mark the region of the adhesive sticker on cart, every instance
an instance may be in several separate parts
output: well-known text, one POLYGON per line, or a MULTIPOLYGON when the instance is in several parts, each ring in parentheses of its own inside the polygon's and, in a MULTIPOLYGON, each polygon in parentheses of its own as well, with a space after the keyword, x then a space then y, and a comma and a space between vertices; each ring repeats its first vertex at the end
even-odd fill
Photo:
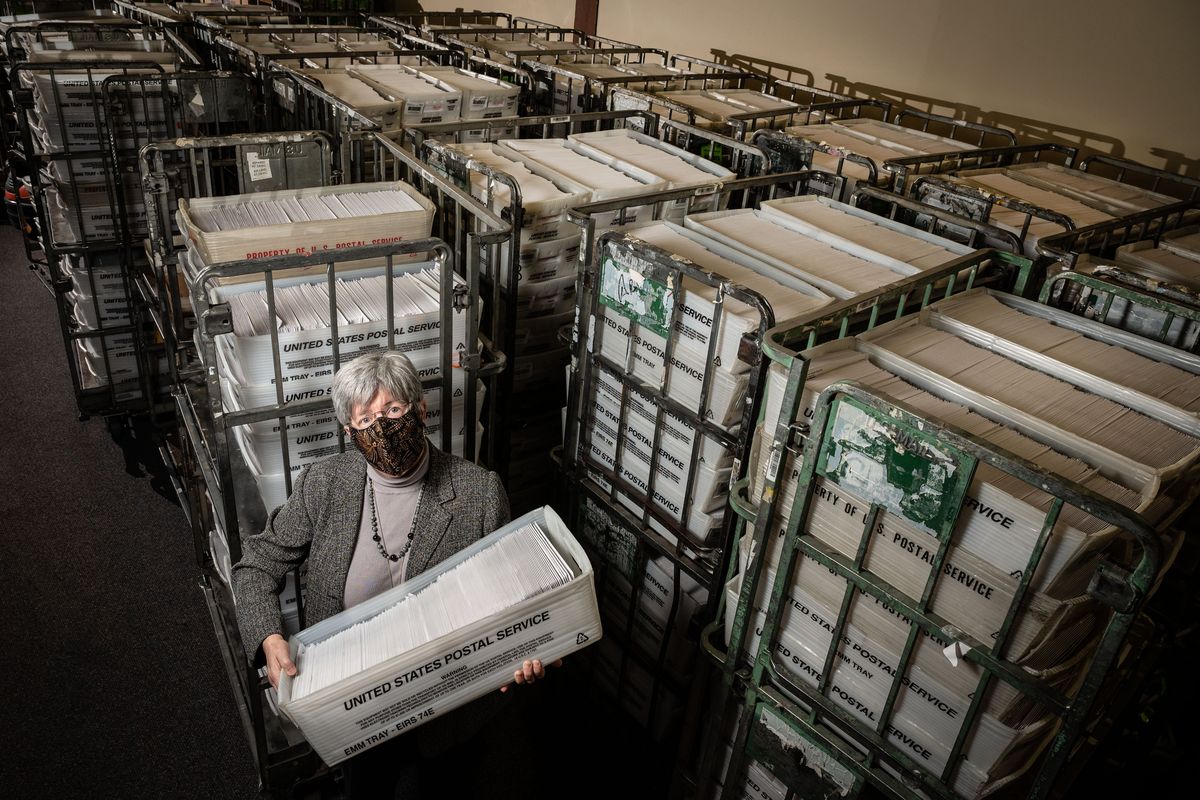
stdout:
POLYGON ((905 430, 871 410, 845 398, 840 398, 833 404, 828 436, 819 458, 818 471, 867 500, 919 524, 936 533, 952 523, 957 513, 963 481, 968 477, 951 454, 937 447, 933 439, 914 430, 905 430))
POLYGON ((273 176, 269 158, 263 158, 252 152, 246 152, 247 167, 251 181, 255 181, 270 180, 273 176))
POLYGON ((618 251, 610 245, 604 252, 601 270, 600 293, 600 302, 661 336, 666 336, 674 305, 674 289, 668 284, 659 282, 646 277, 650 265, 635 257, 618 251))

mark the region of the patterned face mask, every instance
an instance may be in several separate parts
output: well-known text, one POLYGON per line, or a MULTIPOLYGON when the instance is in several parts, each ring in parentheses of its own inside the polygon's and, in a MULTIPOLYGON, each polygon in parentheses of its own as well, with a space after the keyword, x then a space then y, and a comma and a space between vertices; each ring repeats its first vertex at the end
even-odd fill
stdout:
POLYGON ((426 443, 424 432, 425 427, 414 405, 402 417, 394 418, 381 416, 365 429, 350 431, 351 439, 370 465, 383 473, 395 476, 403 476, 412 471, 420 462, 426 443))

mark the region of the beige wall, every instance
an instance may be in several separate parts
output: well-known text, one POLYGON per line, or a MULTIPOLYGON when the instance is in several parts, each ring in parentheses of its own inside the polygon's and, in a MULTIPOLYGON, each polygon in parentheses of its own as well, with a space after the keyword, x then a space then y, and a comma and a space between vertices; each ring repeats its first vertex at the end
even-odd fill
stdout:
MULTIPOLYGON (((903 101, 911 106, 1003 125, 1031 137, 1057 139, 1200 177, 1200 0, 885 0, 600 0, 598 34, 680 53, 710 57, 714 51, 793 66, 798 79, 853 94, 903 101)), ((572 24, 574 0, 508 0, 487 6, 560 24, 572 24)), ((426 10, 454 9, 463 3, 424 1, 426 10)))

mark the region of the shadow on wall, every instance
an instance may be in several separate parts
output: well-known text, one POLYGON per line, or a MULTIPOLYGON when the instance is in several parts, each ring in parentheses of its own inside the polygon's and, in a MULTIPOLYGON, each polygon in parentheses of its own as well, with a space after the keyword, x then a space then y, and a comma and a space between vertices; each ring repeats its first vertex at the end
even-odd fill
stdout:
POLYGON ((1123 158, 1126 149, 1124 143, 1114 137, 1042 120, 1037 120, 997 111, 985 111, 976 106, 897 90, 872 84, 851 81, 843 76, 826 74, 833 90, 856 97, 860 96, 887 100, 897 106, 901 105, 975 122, 1008 128, 1014 132, 1020 141, 1049 141, 1077 147, 1086 153, 1099 153, 1123 158))
MULTIPOLYGON (((887 101, 896 111, 905 107, 1012 130, 1021 142, 1055 142, 1079 148, 1081 158, 1091 154, 1101 154, 1122 158, 1127 150, 1124 142, 1112 136, 1043 120, 1038 120, 997 111, 986 111, 977 106, 903 91, 873 84, 853 81, 843 76, 826 74, 830 90, 853 97, 887 101)), ((713 60, 741 71, 759 73, 770 77, 814 86, 816 77, 808 70, 739 53, 730 54, 720 49, 712 49, 713 60)), ((1153 146, 1149 152, 1163 160, 1161 164, 1147 164, 1171 173, 1191 178, 1200 178, 1200 158, 1153 146)))
POLYGON ((809 70, 740 54, 727 54, 724 50, 712 49, 713 60, 719 63, 728 65, 735 71, 759 73, 778 80, 782 80, 814 87, 815 75, 809 70))

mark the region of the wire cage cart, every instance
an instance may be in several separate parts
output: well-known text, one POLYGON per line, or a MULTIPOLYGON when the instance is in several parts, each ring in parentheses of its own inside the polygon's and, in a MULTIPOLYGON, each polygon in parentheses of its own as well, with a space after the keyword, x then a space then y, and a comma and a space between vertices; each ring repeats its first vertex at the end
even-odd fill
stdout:
MULTIPOLYGON (((721 331, 722 316, 745 299, 754 302, 760 335, 773 324, 772 308, 781 297, 765 298, 676 256, 615 232, 599 237, 599 255, 584 271, 574 343, 563 462, 566 511, 595 551, 599 596, 630 597, 617 607, 623 613, 605 628, 616 646, 596 674, 616 665, 616 693, 621 703, 649 722, 668 718, 682 687, 699 692, 696 708, 706 705, 703 681, 679 682, 677 663, 696 648, 694 630, 685 642, 683 632, 698 607, 711 612, 719 599, 734 516, 711 505, 713 464, 737 474, 746 459, 760 392, 759 350, 753 325, 735 349, 734 360, 747 362, 745 385, 731 394, 720 368, 704 370, 699 399, 679 400, 645 377, 639 361, 634 366, 606 351, 605 338, 621 341, 632 323, 643 324, 634 307, 660 314, 667 308, 674 317, 655 321, 658 330, 676 330, 685 305, 673 292, 681 285, 711 287, 701 317, 687 324, 721 331), (657 617, 675 635, 646 641, 642 606, 657 594, 666 610, 657 617), (682 506, 669 498, 683 475, 682 506), (673 578, 665 593, 655 583, 665 575, 673 578), (633 295, 618 303, 611 294, 619 289, 633 295), (716 452, 728 452, 730 459, 720 465, 716 452), (689 472, 678 464, 706 464, 689 472), (606 435, 616 446, 596 445, 606 435), (642 574, 655 576, 637 589, 642 574), (627 269, 635 273, 630 280, 619 280, 627 269), (639 417, 646 421, 642 440, 639 417)), ((729 181, 717 191, 729 194, 728 208, 805 193, 806 173, 729 181)), ((956 267, 936 273, 943 278, 963 270, 998 272, 989 253, 955 258, 956 267)), ((641 356, 663 365, 684 359, 673 335, 641 356)), ((683 741, 680 754, 684 781, 697 782, 694 742, 683 741)), ((709 352, 693 359, 708 365, 729 361, 724 342, 714 353, 716 335, 707 339, 709 352)), ((904 279, 887 299, 906 298, 913 279, 904 279)), ((613 209, 599 205, 574 210, 574 217, 613 209)), ((708 237, 698 238, 719 253, 723 243, 708 237)), ((1015 270, 1028 264, 1016 257, 1005 265, 1015 270)), ((711 214, 684 217, 689 230, 693 221, 711 214)), ((651 199, 650 195, 625 201, 631 205, 651 199)), ((700 727, 685 722, 684 731, 700 727)))
POLYGON ((348 25, 283 25, 266 27, 227 27, 215 41, 216 60, 222 67, 246 71, 262 79, 276 61, 292 61, 297 66, 328 69, 355 63, 384 63, 389 53, 397 49, 393 39, 385 31, 348 25))
MULTIPOLYGON (((1128 482, 1137 503, 1106 496, 1017 455, 1016 438, 1004 449, 973 428, 969 434, 912 405, 895 400, 873 377, 862 383, 831 377, 808 386, 810 368, 826 359, 867 352, 885 330, 873 312, 867 324, 873 335, 839 342, 861 309, 853 301, 834 308, 821 323, 781 325, 767 335, 767 355, 774 363, 773 403, 766 402, 754 490, 743 479, 731 494, 745 527, 738 570, 731 566, 723 619, 706 629, 706 647, 722 666, 726 683, 742 704, 722 796, 737 796, 747 759, 755 759, 806 796, 848 796, 868 784, 891 797, 979 797, 1006 784, 1040 798, 1061 787, 1082 741, 1092 734, 1092 711, 1103 706, 1133 665, 1139 644, 1122 645, 1181 537, 1164 536, 1192 501, 1191 462, 1147 485, 1136 477, 1128 482), (983 594, 948 603, 968 549, 966 527, 979 511, 979 480, 1041 487, 1048 497, 1026 521, 1027 545, 1010 557, 1021 565, 1009 577, 981 639, 965 622, 983 594), (1118 546, 1080 560, 1071 585, 1088 588, 1072 605, 1083 634, 1057 627, 1053 636, 1083 643, 1048 660, 1052 668, 1032 671, 1029 645, 1030 613, 1063 561, 1056 540, 1073 508, 1088 513, 1117 534, 1118 546), (885 541, 906 548, 914 524, 923 530, 922 567, 902 575, 894 565, 905 556, 882 558, 885 541), (996 709, 1017 700, 1038 711, 1027 714, 997 718, 996 709), (934 503, 918 512, 913 498, 937 481, 934 503), (869 471, 875 462, 885 465, 868 484, 857 478, 849 462, 869 471), (950 726, 915 722, 940 713, 955 721, 950 726), (805 621, 815 621, 821 632, 795 639, 805 621), (944 681, 962 664, 957 690, 944 681), (872 614, 893 628, 870 627, 872 614), (996 762, 979 767, 986 750, 996 762)), ((1111 330, 1002 293, 982 296, 1028 316, 1031 324, 1060 326, 1102 345, 1114 341, 1111 330)), ((1072 434, 1040 434, 997 406, 991 417, 1109 470, 1115 453, 1076 448, 1072 434)), ((963 334, 970 326, 955 327, 931 300, 973 285, 959 280, 925 285, 920 323, 963 334)), ((1148 341, 1121 343, 1145 358, 1195 375, 1200 361, 1148 341)), ((966 393, 952 395, 907 371, 902 363, 873 355, 871 361, 933 393, 983 411, 966 393)), ((1051 374, 1110 398, 1122 391, 1082 377, 1061 364, 1051 374)), ((1158 408, 1156 419, 1178 432, 1195 431, 1195 414, 1158 408)), ((988 348, 1025 364, 1031 357, 997 338, 988 348)))
POLYGON ((324 69, 302 69, 277 60, 263 79, 268 85, 280 128, 296 130, 322 130, 331 136, 334 144, 335 176, 346 175, 364 156, 363 151, 354 149, 362 140, 358 133, 394 130, 423 121, 459 120, 461 95, 443 82, 419 80, 403 69, 402 65, 433 67, 448 65, 452 55, 448 50, 430 50, 394 50, 379 59, 359 54, 358 63, 340 68, 324 69), (410 82, 421 86, 421 98, 411 97, 388 84, 389 75, 409 76, 410 82))
POLYGON ((1028 255, 1036 258, 1039 238, 1123 217, 1197 196, 1200 181, 1121 159, 1097 156, 1085 158, 1076 165, 1077 149, 1058 144, 1042 143, 1003 148, 989 148, 961 153, 906 157, 892 162, 896 168, 922 173, 911 180, 912 195, 928 204, 952 209, 961 214, 1018 232, 1028 255))
POLYGON ((1047 266, 1047 274, 1038 301, 1195 353, 1200 339, 1200 270, 1194 240, 1200 218, 1200 202, 1188 201, 1044 238, 1037 247, 1043 258, 1055 260, 1047 266))
POLYGON ((444 30, 463 30, 473 28, 482 28, 491 29, 512 27, 512 16, 509 12, 489 11, 423 11, 397 14, 375 15, 368 18, 367 22, 404 34, 411 34, 424 38, 434 38, 444 30))
POLYGON ((361 27, 365 12, 357 9, 354 3, 339 4, 305 3, 303 8, 294 0, 277 0, 273 3, 177 3, 175 8, 186 20, 181 29, 190 42, 194 43, 211 65, 217 66, 216 40, 228 29, 251 26, 290 26, 311 25, 328 26, 341 25, 361 27))
MULTIPOLYGON (((201 235, 191 214, 210 197, 255 192, 299 189, 316 194, 361 189, 363 183, 343 188, 331 185, 333 153, 328 137, 319 132, 238 135, 169 141, 147 147, 144 164, 148 201, 160 212, 152 232, 158 263, 174 266, 187 288, 187 296, 173 298, 193 307, 200 369, 181 374, 174 397, 182 431, 179 450, 171 453, 192 525, 205 593, 264 788, 284 794, 295 781, 311 776, 318 763, 302 736, 273 710, 265 679, 244 659, 229 583, 230 566, 241 558, 241 538, 261 531, 268 512, 284 500, 298 469, 345 446, 328 396, 329 377, 339 364, 370 348, 404 346, 421 369, 429 406, 430 434, 436 445, 473 459, 479 448, 480 382, 503 369, 504 357, 478 336, 479 300, 476 258, 456 267, 452 247, 438 237, 325 249, 315 240, 304 247, 258 249, 239 260, 220 260, 231 246, 201 235), (301 334, 247 328, 237 309, 247 307, 241 298, 261 298, 267 320, 287 311, 300 289, 327 297, 328 315, 319 326, 301 334), (343 299, 356 297, 361 281, 370 281, 377 313, 365 322, 339 322, 343 299), (407 306, 414 280, 433 292, 419 320, 407 306), (170 225, 170 209, 186 227, 184 250, 170 225)), ((412 185, 420 191, 431 231, 459 217, 465 252, 482 252, 507 236, 507 226, 454 187, 427 173, 412 185), (434 199, 443 221, 434 220, 434 199)), ((289 631, 303 627, 303 573, 298 570, 281 589, 281 606, 289 631)), ((419 168, 408 154, 386 151, 395 163, 376 158, 380 176, 390 182, 404 177, 404 167, 419 168)), ((270 227, 252 245, 267 247, 270 227)), ((365 184, 387 190, 397 183, 365 184)))
MULTIPOLYGON (((858 117, 846 118, 825 117, 823 121, 810 124, 792 125, 781 131, 757 131, 752 139, 766 154, 774 170, 810 168, 846 176, 844 191, 849 195, 860 185, 877 187, 904 194, 906 173, 891 167, 892 159, 950 151, 968 151, 989 145, 1016 145, 1015 135, 1006 130, 933 114, 905 110, 895 115, 893 122, 858 117), (930 128, 943 132, 939 134, 930 132, 930 128), (912 127, 903 125, 906 120, 912 123, 912 127)), ((840 107, 861 110, 861 105, 840 107)))
POLYGON ((185 21, 186 17, 167 3, 155 3, 133 2, 125 0, 114 0, 109 5, 116 12, 143 25, 166 28, 179 28, 185 21))
POLYGON ((423 161, 489 206, 512 226, 507 243, 483 269, 483 287, 489 298, 489 325, 500 348, 509 355, 510 365, 491 400, 507 434, 493 466, 507 478, 510 501, 515 509, 539 505, 554 489, 553 466, 547 453, 561 441, 562 410, 565 400, 563 373, 568 356, 558 339, 558 330, 572 321, 576 288, 576 265, 581 240, 564 214, 564 207, 585 202, 591 191, 567 177, 523 164, 522 157, 503 144, 494 149, 492 142, 510 139, 544 139, 614 129, 635 118, 645 121, 640 112, 601 112, 590 114, 488 120, 488 126, 477 130, 472 123, 419 126, 403 133, 423 161), (548 180, 560 199, 526 199, 520 182, 507 170, 519 169, 524 176, 534 169, 537 182, 548 180))
POLYGON ((136 179, 136 148, 150 138, 167 136, 174 129, 192 129, 200 117, 186 106, 192 98, 172 95, 168 84, 151 80, 163 76, 164 67, 188 66, 191 55, 170 33, 124 24, 53 23, 26 30, 17 25, 8 30, 9 50, 22 49, 30 60, 17 63, 11 70, 21 135, 18 164, 24 166, 37 211, 38 239, 34 247, 26 238, 31 260, 44 256, 54 292, 78 407, 82 415, 152 410, 163 389, 154 377, 162 370, 159 350, 134 301, 132 266, 145 233, 145 212, 136 179), (139 96, 105 94, 107 84, 135 76, 150 80, 139 96))
POLYGON ((648 88, 686 82, 686 73, 667 66, 668 55, 664 50, 636 47, 606 47, 579 53, 524 59, 520 65, 531 74, 535 89, 535 113, 558 114, 608 110, 607 91, 613 85, 648 88))

